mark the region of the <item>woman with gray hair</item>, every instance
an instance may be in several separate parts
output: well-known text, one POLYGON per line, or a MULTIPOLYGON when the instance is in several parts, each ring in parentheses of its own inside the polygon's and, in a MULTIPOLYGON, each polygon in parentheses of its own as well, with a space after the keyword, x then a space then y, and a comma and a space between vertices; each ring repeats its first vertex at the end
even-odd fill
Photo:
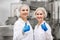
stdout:
POLYGON ((15 21, 13 32, 13 40, 33 40, 33 30, 28 20, 27 19, 28 14, 30 10, 29 6, 25 4, 22 4, 19 9, 20 15, 19 13, 20 16, 16 22, 15 21))
POLYGON ((34 34, 34 40, 53 40, 52 34, 51 33, 51 29, 49 25, 47 25, 49 24, 45 22, 47 21, 43 20, 47 17, 47 13, 45 9, 46 8, 40 7, 36 9, 35 14, 35 18, 36 18, 38 22, 36 26, 35 25, 34 34))

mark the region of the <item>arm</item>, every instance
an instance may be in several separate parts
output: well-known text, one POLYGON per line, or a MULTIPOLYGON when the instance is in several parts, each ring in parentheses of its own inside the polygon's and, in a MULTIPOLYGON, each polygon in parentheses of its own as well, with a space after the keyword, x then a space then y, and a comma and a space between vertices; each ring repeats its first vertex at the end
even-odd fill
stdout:
POLYGON ((22 30, 23 29, 18 27, 20 27, 18 23, 16 23, 14 24, 13 35, 13 40, 21 40, 23 37, 22 30))
POLYGON ((28 25, 30 26, 30 31, 26 32, 28 33, 27 37, 28 36, 27 38, 30 40, 33 40, 33 31, 32 27, 28 21, 28 25))
POLYGON ((46 32, 46 36, 47 40, 53 40, 53 36, 52 35, 50 26, 48 24, 46 25, 48 29, 46 32))

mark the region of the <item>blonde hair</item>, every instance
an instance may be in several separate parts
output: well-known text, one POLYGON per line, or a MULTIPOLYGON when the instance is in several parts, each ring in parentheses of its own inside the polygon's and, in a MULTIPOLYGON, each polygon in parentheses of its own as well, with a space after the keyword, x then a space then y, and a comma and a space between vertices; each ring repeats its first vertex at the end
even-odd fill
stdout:
POLYGON ((47 12, 44 7, 39 7, 35 10, 34 15, 35 15, 38 10, 42 10, 45 15, 45 19, 47 16, 47 12))

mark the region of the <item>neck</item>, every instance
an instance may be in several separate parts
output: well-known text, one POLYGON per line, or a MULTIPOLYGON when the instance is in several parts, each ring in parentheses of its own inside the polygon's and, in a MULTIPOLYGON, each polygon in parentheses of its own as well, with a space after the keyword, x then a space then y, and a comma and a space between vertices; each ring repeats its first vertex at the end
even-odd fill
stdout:
POLYGON ((38 21, 38 25, 39 25, 45 20, 40 20, 42 21, 38 21))
POLYGON ((27 18, 21 18, 26 22, 27 22, 27 18))
POLYGON ((24 22, 27 22, 27 18, 23 18, 21 17, 24 22))

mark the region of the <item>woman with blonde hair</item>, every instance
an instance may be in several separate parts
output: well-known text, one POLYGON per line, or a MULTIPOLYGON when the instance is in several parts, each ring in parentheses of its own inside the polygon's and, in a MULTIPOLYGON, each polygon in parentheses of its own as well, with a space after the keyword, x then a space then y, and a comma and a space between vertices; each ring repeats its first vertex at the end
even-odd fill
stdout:
POLYGON ((27 21, 27 17, 29 14, 30 9, 28 5, 24 4, 22 4, 19 9, 20 14, 18 15, 20 15, 17 21, 15 22, 13 32, 13 40, 33 40, 33 30, 28 20, 27 21))
POLYGON ((35 18, 36 18, 38 22, 36 26, 35 25, 34 34, 34 40, 53 40, 52 34, 51 33, 51 29, 48 23, 44 20, 47 16, 47 13, 45 9, 46 8, 40 7, 36 9, 35 12, 35 18))

